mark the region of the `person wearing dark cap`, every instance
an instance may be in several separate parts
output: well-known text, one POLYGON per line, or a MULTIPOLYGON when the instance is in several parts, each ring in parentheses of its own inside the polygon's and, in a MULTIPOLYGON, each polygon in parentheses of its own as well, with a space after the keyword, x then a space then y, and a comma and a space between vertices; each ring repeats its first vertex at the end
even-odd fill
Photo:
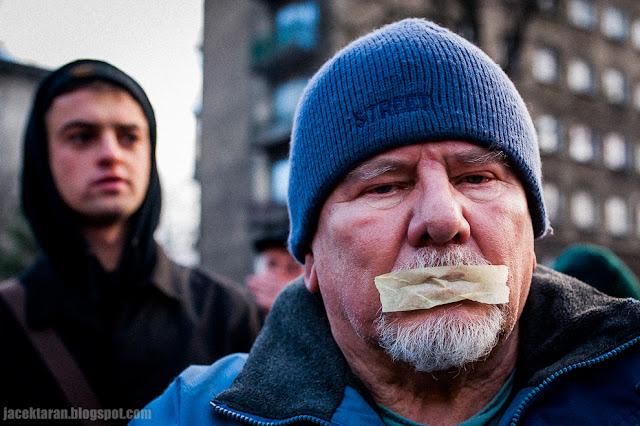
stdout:
POLYGON ((298 104, 292 130, 288 202, 291 225, 289 249, 304 266, 304 276, 281 291, 250 354, 230 355, 208 367, 194 366, 183 372, 161 396, 148 405, 155 417, 145 424, 290 425, 446 425, 637 424, 640 410, 640 302, 606 296, 585 284, 536 263, 534 242, 550 230, 541 190, 541 164, 533 122, 522 98, 504 72, 485 53, 461 37, 427 20, 408 19, 383 27, 349 44, 321 67, 308 84, 298 104))
MULTIPOLYGON (((66 408, 139 409, 161 391, 181 370, 194 363, 209 363, 229 353, 249 350, 259 330, 259 315, 249 293, 225 278, 208 275, 197 269, 180 266, 171 261, 153 238, 161 209, 161 189, 156 163, 156 124, 153 109, 143 89, 128 75, 106 62, 86 59, 72 62, 50 73, 38 86, 25 135, 21 194, 23 210, 41 250, 36 262, 17 280, 2 285, 0 309, 0 384, 0 401, 5 408, 66 408)), ((117 420, 127 421, 125 410, 117 420)))
POLYGON ((283 288, 290 282, 301 275, 303 271, 302 267, 287 249, 287 234, 274 232, 264 236, 256 240, 254 246, 256 253, 253 274, 246 277, 246 283, 262 312, 263 318, 267 316, 275 300, 283 288))

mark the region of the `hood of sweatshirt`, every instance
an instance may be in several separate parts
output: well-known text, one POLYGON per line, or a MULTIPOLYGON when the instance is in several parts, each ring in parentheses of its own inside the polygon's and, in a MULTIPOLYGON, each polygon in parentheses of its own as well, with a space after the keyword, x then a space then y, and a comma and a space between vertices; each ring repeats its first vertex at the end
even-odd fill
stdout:
POLYGON ((159 222, 161 203, 161 190, 155 157, 156 143, 156 121, 150 102, 142 88, 129 76, 117 68, 105 62, 88 59, 82 59, 68 64, 51 73, 41 81, 36 92, 25 133, 21 193, 22 209, 41 250, 41 255, 34 265, 20 278, 29 289, 36 281, 39 285, 56 286, 63 285, 69 287, 72 291, 95 301, 114 298, 116 294, 133 285, 142 285, 147 282, 156 263, 156 246, 152 235, 159 222), (94 81, 103 81, 126 90, 141 106, 148 123, 151 146, 151 164, 149 186, 141 206, 131 218, 129 232, 120 262, 115 271, 107 272, 92 254, 82 232, 78 215, 65 204, 55 186, 49 164, 45 114, 56 97, 82 87, 94 81))

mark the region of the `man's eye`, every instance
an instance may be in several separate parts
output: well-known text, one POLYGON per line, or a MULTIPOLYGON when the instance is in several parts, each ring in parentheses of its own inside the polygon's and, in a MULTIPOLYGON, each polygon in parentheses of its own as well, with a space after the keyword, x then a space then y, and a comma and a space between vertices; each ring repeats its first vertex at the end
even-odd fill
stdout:
POLYGON ((489 180, 487 177, 480 175, 468 175, 470 176, 465 176, 463 179, 465 183, 474 184, 479 184, 487 182, 489 180))
POLYGON ((411 191, 411 185, 393 184, 382 184, 380 185, 374 186, 365 191, 363 195, 363 200, 369 205, 377 209, 386 209, 394 207, 403 201, 411 191))
POLYGON ((463 176, 456 180, 458 182, 456 186, 458 190, 468 198, 480 202, 493 200, 501 194, 504 189, 504 182, 492 174, 471 174, 469 175, 463 176))
POLYGON ((68 135, 67 140, 75 145, 84 145, 91 141, 93 134, 89 132, 77 132, 68 135))
POLYGON ((130 145, 134 143, 138 140, 138 135, 136 134, 127 133, 119 136, 120 143, 124 145, 130 145))
POLYGON ((374 187, 371 191, 372 192, 376 194, 387 194, 398 188, 398 186, 389 184, 387 185, 383 185, 374 187))

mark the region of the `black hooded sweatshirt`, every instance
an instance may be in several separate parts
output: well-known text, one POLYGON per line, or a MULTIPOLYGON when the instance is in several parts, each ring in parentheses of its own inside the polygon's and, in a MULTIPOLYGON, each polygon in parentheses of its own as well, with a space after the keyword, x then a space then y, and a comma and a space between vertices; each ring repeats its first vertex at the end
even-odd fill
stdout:
MULTIPOLYGON (((160 216, 161 192, 155 158, 156 128, 153 110, 142 88, 126 74, 108 63, 92 60, 79 60, 66 65, 47 76, 37 90, 25 137, 22 183, 22 207, 41 250, 36 262, 19 278, 26 291, 26 313, 28 326, 37 330, 49 328, 56 330, 82 370, 103 408, 139 409, 161 392, 177 374, 190 364, 207 364, 229 353, 249 350, 259 330, 257 311, 249 294, 238 286, 219 277, 212 277, 200 271, 179 266, 169 260, 152 237, 160 216), (49 166, 45 114, 54 98, 99 80, 126 90, 141 106, 148 121, 151 145, 151 172, 148 190, 141 206, 131 219, 130 229, 119 265, 114 271, 106 271, 91 252, 81 230, 79 218, 62 200, 55 186, 49 166)), ((5 304, 0 303, 0 404, 5 407, 68 408, 68 404, 58 386, 5 304)))

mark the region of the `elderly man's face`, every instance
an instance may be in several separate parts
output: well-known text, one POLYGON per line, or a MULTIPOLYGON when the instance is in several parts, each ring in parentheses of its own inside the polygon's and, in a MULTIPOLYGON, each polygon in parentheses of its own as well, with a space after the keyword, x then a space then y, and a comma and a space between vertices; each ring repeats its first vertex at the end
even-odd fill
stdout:
MULTIPOLYGON (((524 190, 520 182, 500 156, 474 144, 457 141, 444 141, 419 144, 393 149, 364 162, 347 176, 329 196, 322 208, 315 237, 305 263, 305 280, 310 291, 321 291, 336 341, 353 339, 354 333, 363 341, 376 346, 380 342, 375 323, 380 314, 381 305, 373 278, 396 269, 424 266, 415 260, 426 252, 440 253, 450 248, 462 248, 464 252, 480 256, 492 264, 506 265, 509 269, 510 302, 499 335, 507 335, 514 326, 527 298, 532 272, 536 264, 533 248, 533 230, 524 190)), ((409 325, 422 322, 426 319, 446 316, 463 320, 487 315, 492 306, 468 301, 432 309, 384 314, 394 322, 409 325)))

